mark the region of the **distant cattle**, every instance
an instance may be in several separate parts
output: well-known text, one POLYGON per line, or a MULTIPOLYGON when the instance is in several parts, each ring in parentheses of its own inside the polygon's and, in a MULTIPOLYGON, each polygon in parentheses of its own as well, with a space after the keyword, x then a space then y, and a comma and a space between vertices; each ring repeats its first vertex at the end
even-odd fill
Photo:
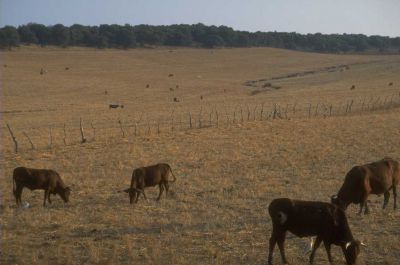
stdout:
POLYGON ((130 188, 123 190, 129 194, 131 205, 133 202, 137 203, 140 193, 143 194, 144 198, 147 200, 144 190, 145 187, 159 186, 159 195, 157 200, 161 200, 160 199, 165 187, 167 195, 169 190, 169 182, 176 182, 176 178, 174 175, 170 166, 164 163, 158 164, 134 169, 132 175, 130 188), (173 181, 169 181, 169 172, 174 177, 173 181))
POLYGON ((180 102, 180 100, 178 98, 174 97, 173 100, 175 102, 180 102))
POLYGON ((13 193, 15 197, 17 205, 20 206, 21 204, 21 199, 23 188, 26 187, 32 190, 41 189, 45 191, 44 196, 43 206, 47 205, 46 204, 46 198, 50 204, 51 203, 50 194, 57 194, 61 197, 64 202, 69 202, 70 191, 71 192, 70 188, 66 186, 60 176, 56 171, 47 169, 37 169, 22 167, 16 167, 13 172, 13 193))
POLYGON ((332 244, 340 246, 344 254, 347 264, 354 264, 360 251, 360 242, 354 239, 349 226, 347 220, 344 210, 332 204, 323 202, 293 200, 286 198, 273 199, 268 208, 272 221, 273 229, 271 237, 269 241, 269 247, 268 264, 272 265, 273 251, 277 242, 283 263, 288 264, 285 254, 284 244, 287 231, 288 231, 299 237, 309 237, 316 236, 316 240, 312 246, 312 251, 310 257, 310 263, 313 263, 315 253, 321 242, 324 243, 327 253, 329 262, 332 263, 331 248, 332 244))
POLYGON ((113 109, 118 108, 124 108, 124 105, 120 104, 109 104, 109 109, 115 108, 113 109))
POLYGON ((387 85, 392 86, 393 84, 393 82, 391 82, 387 85))
POLYGON ((42 68, 41 67, 40 74, 42 75, 48 72, 46 71, 48 70, 46 70, 42 68))
POLYGON ((364 206, 365 206, 364 214, 369 213, 367 202, 367 198, 369 194, 378 194, 376 195, 384 194, 384 198, 383 209, 387 206, 390 195, 389 191, 392 189, 393 191, 394 209, 396 209, 397 193, 397 188, 400 178, 400 168, 398 162, 390 158, 385 158, 379 161, 359 166, 353 167, 346 175, 344 182, 337 195, 332 196, 331 201, 335 204, 339 205, 341 208, 346 209, 350 203, 360 204, 359 214, 361 214, 364 206))
POLYGON ((168 77, 173 77, 175 75, 173 74, 169 74, 168 77))

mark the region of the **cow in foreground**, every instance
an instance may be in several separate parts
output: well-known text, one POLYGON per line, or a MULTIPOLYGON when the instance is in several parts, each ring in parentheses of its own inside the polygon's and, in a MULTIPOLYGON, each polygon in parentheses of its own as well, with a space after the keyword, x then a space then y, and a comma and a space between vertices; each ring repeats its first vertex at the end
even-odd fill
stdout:
POLYGON ((344 182, 337 195, 332 196, 331 202, 337 205, 343 209, 347 209, 350 203, 360 204, 360 209, 358 214, 361 214, 364 206, 365 208, 364 213, 368 215, 369 211, 367 203, 367 198, 369 194, 378 194, 376 195, 384 194, 384 198, 383 209, 385 209, 388 203, 390 196, 390 190, 393 189, 394 210, 397 206, 397 188, 400 178, 400 168, 398 162, 390 158, 385 158, 379 161, 359 166, 353 167, 346 175, 344 182))
POLYGON ((170 166, 164 163, 158 164, 134 169, 132 175, 130 188, 123 191, 129 193, 130 201, 131 205, 133 202, 137 203, 140 194, 141 192, 146 200, 147 200, 144 190, 145 187, 159 186, 159 195, 156 201, 160 200, 162 194, 165 188, 167 195, 169 190, 169 182, 176 182, 176 178, 174 175, 170 166), (174 177, 173 181, 169 181, 169 172, 174 177))
POLYGON ((273 200, 270 204, 268 209, 272 220, 273 228, 272 234, 269 243, 268 265, 272 265, 272 257, 274 248, 277 242, 283 263, 288 264, 285 254, 284 245, 287 231, 288 231, 299 237, 308 237, 317 236, 312 248, 310 259, 310 263, 313 263, 315 253, 321 242, 323 242, 327 253, 329 262, 332 263, 331 246, 333 244, 340 246, 344 254, 347 264, 355 264, 358 255, 360 251, 360 247, 361 243, 353 238, 344 210, 330 203, 307 201, 293 200, 286 198, 279 198, 273 200))
POLYGON ((43 206, 47 205, 46 204, 46 199, 51 204, 50 194, 57 194, 61 197, 64 202, 69 202, 70 191, 71 192, 70 188, 65 185, 60 176, 56 171, 47 169, 37 169, 22 167, 16 167, 13 172, 13 193, 15 197, 17 205, 20 206, 21 204, 21 199, 23 188, 26 187, 32 190, 41 189, 45 191, 44 196, 43 206))

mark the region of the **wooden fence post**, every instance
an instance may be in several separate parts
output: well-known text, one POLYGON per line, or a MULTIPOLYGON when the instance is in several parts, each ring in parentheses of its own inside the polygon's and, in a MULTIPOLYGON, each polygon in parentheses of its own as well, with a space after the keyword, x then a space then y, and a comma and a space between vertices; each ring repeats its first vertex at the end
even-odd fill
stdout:
POLYGON ((52 128, 50 125, 49 130, 50 141, 49 146, 51 150, 53 142, 52 132, 52 128))
POLYGON ((31 146, 31 149, 34 150, 35 148, 33 143, 28 135, 24 132, 23 133, 24 135, 28 140, 31 146))
POLYGON ((123 129, 121 120, 119 118, 118 122, 120 126, 121 134, 122 132, 122 137, 125 138, 125 133, 123 129))
POLYGON ((264 120, 263 119, 264 105, 266 103, 262 103, 261 106, 260 117, 260 121, 264 120))
POLYGON ((319 101, 316 106, 315 112, 314 116, 317 116, 318 115, 319 101))
POLYGON ((86 141, 86 137, 85 139, 84 132, 82 118, 80 118, 80 125, 81 139, 81 143, 85 143, 86 141))
POLYGON ((92 122, 91 123, 90 122, 93 133, 93 140, 94 140, 96 135, 96 131, 94 126, 92 122))
POLYGON ((8 125, 10 124, 6 124, 8 128, 10 134, 14 143, 15 147, 15 152, 18 153, 18 143, 12 131, 10 126, 8 125))
POLYGON ((63 135, 63 140, 65 147, 67 145, 66 140, 66 125, 64 122, 63 128, 64 136, 63 135))

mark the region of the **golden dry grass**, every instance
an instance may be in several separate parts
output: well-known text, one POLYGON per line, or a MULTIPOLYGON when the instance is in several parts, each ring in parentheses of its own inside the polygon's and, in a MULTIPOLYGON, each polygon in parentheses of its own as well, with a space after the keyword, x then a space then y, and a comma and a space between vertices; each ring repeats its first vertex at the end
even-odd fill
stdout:
MULTIPOLYGON (((143 113, 145 119, 168 122, 172 111, 178 116, 215 108, 232 110, 236 105, 245 106, 283 104, 329 102, 339 105, 351 98, 357 99, 398 94, 400 81, 400 56, 323 55, 263 48, 210 50, 198 49, 112 50, 39 48, 25 47, 14 52, 2 52, 2 86, 1 109, 2 113, 1 206, 1 264, 265 264, 271 225, 266 208, 272 199, 278 197, 328 201, 330 195, 338 190, 345 174, 353 165, 376 160, 388 155, 400 160, 400 109, 396 108, 358 113, 345 116, 282 119, 244 122, 226 125, 222 120, 220 128, 185 129, 178 127, 172 133, 169 126, 163 127, 161 134, 152 133, 135 137, 132 128, 126 128, 127 136, 122 139, 116 121, 133 122, 143 113), (11 176, 13 168, 20 165, 57 170, 73 191, 70 205, 65 205, 56 197, 48 208, 41 207, 43 192, 24 190, 23 199, 32 205, 27 209, 16 209, 11 190, 11 176), (128 195, 118 192, 129 186, 132 168, 163 161, 171 164, 178 179, 168 197, 156 202, 157 188, 147 189, 148 201, 140 200, 136 206, 129 205, 128 195), (350 69, 276 81, 282 88, 250 96, 251 88, 243 86, 243 82, 322 68, 341 64, 350 65, 350 69), (78 126, 80 116, 84 119, 87 133, 90 137, 89 120, 97 126, 96 139, 80 145, 78 126), (11 124, 22 149, 16 155, 4 123, 11 124), (38 149, 31 150, 21 131, 28 132, 38 149), (62 143, 62 126, 66 122, 68 131, 67 146, 62 143), (54 146, 48 149, 49 126, 53 127, 54 146), (125 109, 109 110, 108 103, 124 103, 125 109), (172 97, 179 97, 182 101, 174 104, 172 97), (49 71, 44 75, 39 74, 42 67, 49 71), (178 85, 174 92, 168 90, 178 85), (354 84, 356 89, 348 89, 354 84)), ((392 199, 387 210, 381 211, 382 197, 370 196, 372 214, 358 217, 356 205, 348 209, 349 221, 355 237, 369 244, 361 253, 360 264, 399 264, 400 248, 398 241, 400 234, 399 211, 394 212, 392 199)), ((309 257, 302 252, 308 240, 290 237, 287 241, 287 254, 292 264, 307 264, 309 257)), ((315 257, 318 264, 329 264, 322 246, 315 257)), ((338 264, 345 262, 337 246, 332 252, 338 264)), ((281 264, 277 249, 274 263, 281 264)))

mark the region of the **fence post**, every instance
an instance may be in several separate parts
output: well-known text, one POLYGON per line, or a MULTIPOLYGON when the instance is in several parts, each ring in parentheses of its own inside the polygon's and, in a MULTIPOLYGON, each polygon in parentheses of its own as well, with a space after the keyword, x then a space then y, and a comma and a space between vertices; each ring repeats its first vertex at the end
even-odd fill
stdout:
POLYGON ((264 105, 266 103, 262 103, 261 106, 260 117, 260 121, 264 120, 263 119, 264 105))
POLYGON ((80 118, 80 125, 81 139, 81 143, 85 143, 86 142, 86 138, 84 136, 84 132, 82 118, 80 118))
POLYGON ((66 126, 64 122, 63 128, 64 136, 63 135, 63 140, 65 147, 67 145, 66 140, 66 126))
POLYGON ((8 128, 10 134, 14 143, 15 147, 15 152, 18 153, 18 143, 9 125, 10 124, 6 124, 8 128))
POLYGON ((52 132, 52 128, 50 125, 49 130, 50 141, 49 146, 51 150, 53 142, 52 132))
POLYGON ((23 133, 24 135, 28 140, 31 146, 31 149, 34 150, 35 148, 33 143, 28 135, 24 132, 23 133))
POLYGON ((118 122, 120 126, 120 128, 122 135, 123 139, 125 137, 125 133, 123 129, 121 120, 119 118, 118 122))
POLYGON ((311 116, 311 108, 312 106, 310 102, 309 104, 308 117, 309 119, 311 116))
POLYGON ((318 114, 319 101, 316 106, 314 117, 315 116, 319 115, 318 114))
POLYGON ((96 133, 95 128, 92 122, 90 123, 93 133, 93 141, 95 138, 96 133))

